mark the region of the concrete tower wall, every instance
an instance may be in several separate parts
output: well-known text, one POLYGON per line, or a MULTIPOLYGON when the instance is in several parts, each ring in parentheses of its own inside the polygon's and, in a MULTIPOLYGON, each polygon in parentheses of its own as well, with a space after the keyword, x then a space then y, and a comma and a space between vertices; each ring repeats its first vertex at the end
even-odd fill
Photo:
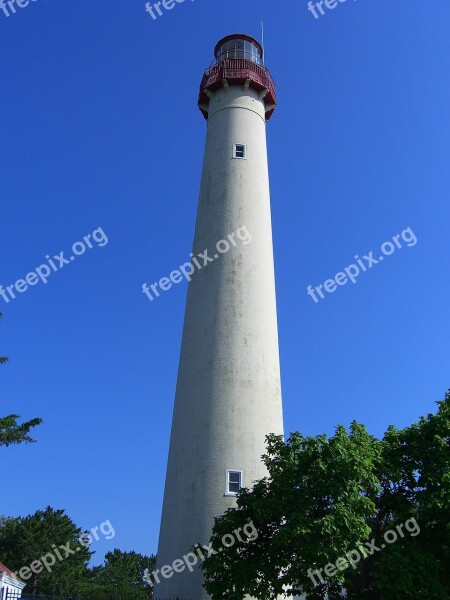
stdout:
MULTIPOLYGON (((195 256, 207 248, 210 256, 217 254, 216 243, 245 226, 253 239, 245 245, 235 236, 238 245, 195 273, 189 285, 170 446, 157 565, 159 569, 186 554, 196 542, 206 544, 210 537, 214 518, 235 504, 235 497, 226 495, 226 469, 243 470, 243 486, 248 487, 267 474, 260 458, 265 451, 265 436, 269 433, 283 434, 269 185, 266 142, 265 106, 257 91, 243 85, 232 85, 215 91, 209 105, 207 135, 193 251, 195 256), (246 145, 246 159, 233 159, 233 148, 236 143, 246 145)), ((184 570, 155 586, 155 598, 208 599, 201 585, 201 572, 184 570)))

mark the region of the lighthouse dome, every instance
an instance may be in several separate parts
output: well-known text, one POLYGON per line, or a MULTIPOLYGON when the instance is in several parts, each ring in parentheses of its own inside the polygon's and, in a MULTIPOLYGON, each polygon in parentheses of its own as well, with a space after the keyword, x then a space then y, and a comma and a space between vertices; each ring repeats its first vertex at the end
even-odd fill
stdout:
POLYGON ((221 39, 216 46, 215 51, 215 56, 217 61, 228 59, 246 59, 261 65, 263 64, 263 50, 261 45, 256 39, 244 34, 233 34, 221 39))

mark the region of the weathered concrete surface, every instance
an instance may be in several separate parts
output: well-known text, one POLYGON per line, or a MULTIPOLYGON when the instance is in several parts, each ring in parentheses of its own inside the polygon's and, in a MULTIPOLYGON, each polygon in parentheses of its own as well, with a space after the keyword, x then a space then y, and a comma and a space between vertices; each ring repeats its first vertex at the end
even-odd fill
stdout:
MULTIPOLYGON (((158 569, 184 556, 196 542, 208 543, 214 518, 236 503, 234 497, 225 496, 226 469, 243 470, 245 487, 267 474, 260 458, 265 450, 264 437, 269 433, 283 434, 269 186, 266 143, 265 107, 256 91, 236 85, 216 92, 210 103, 206 145, 193 251, 195 255, 207 249, 213 257, 217 243, 245 225, 253 240, 244 246, 236 237, 239 244, 196 273, 189 285, 175 403, 158 554, 158 569), (247 144, 247 160, 232 159, 233 143, 247 144)), ((209 598, 202 588, 200 571, 186 571, 176 574, 155 587, 155 597, 203 600, 209 598)))

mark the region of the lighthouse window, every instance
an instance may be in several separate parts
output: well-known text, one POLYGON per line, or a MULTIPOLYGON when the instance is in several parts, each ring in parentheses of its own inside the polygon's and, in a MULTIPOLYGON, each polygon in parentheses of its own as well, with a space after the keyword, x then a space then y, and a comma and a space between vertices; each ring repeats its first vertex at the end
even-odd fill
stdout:
POLYGON ((226 495, 236 495, 242 487, 243 475, 243 471, 231 470, 227 470, 227 476, 226 495))
POLYGON ((246 158, 246 145, 242 144, 235 144, 234 147, 233 158, 244 159, 246 158))

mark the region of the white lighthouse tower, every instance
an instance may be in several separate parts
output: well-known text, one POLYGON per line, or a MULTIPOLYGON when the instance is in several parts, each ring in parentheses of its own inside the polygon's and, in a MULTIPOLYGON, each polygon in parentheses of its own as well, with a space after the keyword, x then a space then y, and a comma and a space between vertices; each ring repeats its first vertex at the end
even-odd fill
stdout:
POLYGON ((276 102, 275 86, 268 70, 263 63, 263 50, 258 41, 246 35, 235 34, 223 38, 215 48, 215 62, 206 71, 201 82, 199 107, 207 121, 207 134, 193 250, 194 257, 207 250, 210 257, 218 256, 200 270, 196 269, 189 284, 178 376, 157 561, 155 599, 206 600, 208 596, 202 587, 202 576, 197 567, 183 569, 180 562, 196 543, 208 544, 214 520, 235 504, 235 493, 241 487, 248 487, 267 474, 260 457, 265 451, 265 436, 270 433, 283 434, 269 183, 266 141, 266 124, 273 112, 276 102), (226 252, 222 243, 220 256, 216 244, 228 239, 230 248, 226 252))

